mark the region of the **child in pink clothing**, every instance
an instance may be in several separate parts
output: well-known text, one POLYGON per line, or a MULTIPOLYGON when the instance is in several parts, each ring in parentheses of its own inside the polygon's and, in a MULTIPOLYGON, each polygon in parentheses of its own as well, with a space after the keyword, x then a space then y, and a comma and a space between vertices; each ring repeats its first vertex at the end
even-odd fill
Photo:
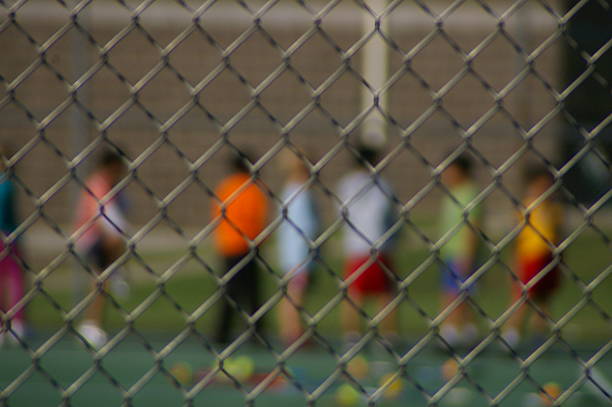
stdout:
POLYGON ((20 258, 16 240, 8 241, 7 237, 17 228, 18 224, 16 213, 16 193, 14 184, 6 167, 6 157, 7 153, 5 148, 0 148, 0 309, 11 316, 6 320, 10 323, 4 324, 0 320, 0 345, 6 338, 15 343, 25 334, 25 320, 23 307, 16 307, 24 294, 24 277, 21 267, 22 262, 20 258))

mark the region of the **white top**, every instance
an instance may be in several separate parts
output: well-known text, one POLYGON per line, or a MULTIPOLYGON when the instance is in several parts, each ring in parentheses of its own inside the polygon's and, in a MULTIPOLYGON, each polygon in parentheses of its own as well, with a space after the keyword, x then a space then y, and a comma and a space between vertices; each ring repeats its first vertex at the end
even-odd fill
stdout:
MULTIPOLYGON (((345 224, 343 237, 344 249, 347 255, 367 255, 373 246, 394 222, 392 196, 392 191, 388 184, 379 177, 375 177, 364 171, 356 171, 347 175, 340 181, 338 189, 339 197, 344 204, 339 207, 340 214, 344 219, 345 224)), ((385 244, 390 243, 386 240, 385 244)))
POLYGON ((280 225, 278 233, 278 245, 277 245, 279 260, 283 271, 287 272, 297 269, 297 272, 301 272, 307 269, 310 262, 306 261, 309 255, 309 242, 315 239, 318 228, 317 216, 315 212, 315 207, 310 190, 307 188, 300 190, 303 184, 292 182, 286 185, 281 195, 283 205, 280 209, 281 217, 283 213, 283 207, 287 209, 286 217, 280 225))

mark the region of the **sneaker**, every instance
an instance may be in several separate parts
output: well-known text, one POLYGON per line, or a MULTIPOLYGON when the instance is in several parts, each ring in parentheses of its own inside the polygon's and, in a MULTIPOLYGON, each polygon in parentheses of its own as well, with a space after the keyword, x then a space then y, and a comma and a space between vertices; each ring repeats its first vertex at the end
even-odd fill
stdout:
POLYGON ((455 325, 449 324, 445 324, 441 326, 439 333, 442 339, 450 346, 455 346, 461 343, 461 336, 458 330, 455 325))
POLYGON ((501 336, 502 338, 506 343, 506 344, 512 348, 516 347, 520 341, 520 335, 518 331, 514 328, 509 328, 503 332, 501 336))
POLYGON ((352 349, 361 339, 361 335, 356 331, 352 331, 345 333, 342 340, 342 349, 343 353, 344 353, 352 349))
POLYGON ((113 295, 120 299, 124 300, 129 298, 130 292, 130 287, 128 283, 124 277, 118 273, 114 273, 110 280, 110 289, 113 295))
POLYGON ((479 333, 477 328, 474 324, 468 323, 470 324, 465 325, 462 330, 461 333, 461 343, 464 345, 469 346, 475 343, 478 338, 478 333, 479 333))
POLYGON ((107 335, 98 325, 91 321, 85 321, 78 327, 78 332, 93 348, 98 349, 106 343, 108 338, 107 335))

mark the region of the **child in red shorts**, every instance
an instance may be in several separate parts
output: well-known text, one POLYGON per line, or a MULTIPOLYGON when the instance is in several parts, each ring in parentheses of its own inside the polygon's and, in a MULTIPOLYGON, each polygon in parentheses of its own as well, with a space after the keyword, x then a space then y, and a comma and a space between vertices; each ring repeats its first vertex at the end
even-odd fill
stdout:
MULTIPOLYGON (((393 225, 395 218, 393 208, 393 194, 387 183, 376 174, 371 174, 367 167, 376 165, 377 152, 367 147, 359 147, 356 168, 341 179, 338 190, 341 201, 340 212, 344 222, 343 244, 346 257, 344 278, 348 283, 348 294, 350 301, 344 301, 342 307, 342 315, 343 329, 348 340, 351 341, 357 338, 360 326, 359 315, 368 298, 376 299, 381 309, 392 300, 394 291, 393 271, 389 257, 390 237, 384 236, 388 229, 393 225)), ((396 336, 395 321, 395 313, 391 313, 382 322, 382 330, 387 338, 396 336)))
MULTIPOLYGON (((554 176, 545 168, 534 167, 527 171, 527 189, 524 204, 525 210, 521 215, 521 221, 525 224, 516 241, 516 259, 517 273, 520 280, 514 287, 514 300, 518 300, 524 294, 544 312, 548 313, 551 300, 560 283, 560 274, 553 251, 559 241, 562 217, 562 210, 559 204, 553 201, 550 196, 538 203, 535 202, 554 185, 554 176)), ((528 319, 528 306, 525 302, 517 310, 510 320, 509 327, 504 333, 504 338, 509 345, 515 345, 520 339, 520 328, 528 319)), ((546 320, 536 314, 531 322, 533 328, 538 332, 543 332, 546 328, 546 320)))

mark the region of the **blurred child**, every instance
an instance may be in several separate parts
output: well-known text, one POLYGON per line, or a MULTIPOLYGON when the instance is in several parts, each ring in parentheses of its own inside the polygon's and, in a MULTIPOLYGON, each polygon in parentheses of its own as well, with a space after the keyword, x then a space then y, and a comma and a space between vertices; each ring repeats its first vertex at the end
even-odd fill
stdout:
MULTIPOLYGON (((348 342, 358 338, 360 328, 359 313, 355 307, 362 308, 368 298, 376 299, 381 309, 393 299, 395 282, 391 276, 393 268, 389 254, 391 239, 379 241, 395 221, 393 202, 393 193, 389 185, 377 174, 371 174, 367 167, 376 165, 377 152, 361 145, 358 149, 358 156, 354 170, 344 176, 340 181, 338 189, 341 201, 340 214, 344 221, 343 243, 346 260, 344 278, 348 279, 356 272, 359 276, 348 286, 348 293, 352 303, 346 300, 342 303, 342 314, 343 328, 348 342), (380 245, 376 251, 374 245, 380 245)), ((384 318, 381 328, 384 334, 389 338, 397 336, 395 312, 384 318)))
POLYGON ((84 319, 78 329, 82 337, 94 347, 101 347, 107 340, 107 335, 102 328, 104 308, 106 303, 106 291, 108 280, 102 287, 98 287, 95 276, 103 271, 122 255, 125 249, 124 236, 127 224, 119 204, 118 194, 110 195, 111 191, 126 174, 126 166, 121 156, 109 151, 104 153, 92 175, 88 178, 82 191, 77 206, 75 230, 82 233, 76 242, 76 248, 91 266, 94 274, 92 289, 98 293, 91 305, 86 309, 84 319), (102 199, 106 200, 105 204, 100 203, 102 199))
POLYGON ((284 171, 287 175, 287 180, 281 195, 282 202, 281 213, 283 220, 278 231, 278 255, 283 272, 291 276, 287 288, 287 293, 281 302, 278 317, 278 324, 280 328, 280 336, 284 343, 289 344, 301 336, 303 332, 299 310, 303 306, 305 292, 309 281, 309 274, 312 264, 312 256, 309 243, 315 238, 318 227, 318 220, 314 202, 311 191, 305 185, 311 175, 304 161, 305 157, 300 157, 288 150, 282 155, 284 171))
MULTIPOLYGON (((555 262, 553 250, 559 242, 562 219, 562 207, 549 197, 536 204, 528 212, 519 214, 521 221, 524 225, 516 240, 515 255, 516 260, 517 274, 520 281, 514 287, 514 301, 519 300, 523 293, 524 284, 528 283, 542 271, 546 274, 527 290, 526 294, 527 298, 535 303, 544 313, 548 314, 551 300, 560 283, 560 274, 555 262)), ((544 167, 531 167, 526 173, 526 191, 523 205, 528 208, 553 186, 555 180, 553 175, 544 167)), ((516 311, 509 322, 509 327, 504 333, 504 338, 511 346, 519 343, 521 327, 528 319, 528 303, 523 303, 516 311)), ((536 332, 543 333, 546 328, 546 320, 534 313, 531 323, 536 332)))
MULTIPOLYGON (((18 245, 16 241, 6 244, 4 238, 12 233, 17 228, 18 224, 16 209, 16 190, 14 184, 6 167, 6 163, 8 152, 3 146, 0 150, 0 274, 0 309, 6 312, 14 308, 24 295, 24 275, 20 265, 22 260, 20 259, 18 245)), ((7 327, 2 325, 0 320, 0 346, 4 340, 6 335, 14 343, 25 334, 25 324, 24 309, 19 308, 7 327)))
MULTIPOLYGON (((259 279, 256 259, 253 252, 258 249, 252 243, 265 228, 268 208, 267 197, 258 185, 256 180, 252 180, 248 164, 249 158, 242 152, 231 161, 232 172, 216 189, 212 204, 212 220, 221 220, 215 229, 214 236, 215 245, 223 260, 223 269, 227 273, 244 260, 245 262, 227 283, 225 287, 225 299, 220 317, 216 334, 216 340, 220 343, 228 343, 233 320, 239 308, 253 315, 260 306, 259 289, 259 279)), ((261 325, 259 322, 254 325, 257 332, 261 325)))
MULTIPOLYGON (((477 231, 482 225, 482 210, 480 205, 471 208, 466 218, 464 214, 465 209, 476 197, 478 193, 478 188, 473 180, 472 169, 473 164, 469 156, 464 154, 456 158, 442 173, 442 181, 450 195, 446 194, 442 202, 440 216, 440 231, 443 236, 453 229, 452 235, 441 248, 443 294, 442 299, 443 309, 447 308, 457 298, 461 291, 460 286, 476 269, 479 249, 479 240, 477 231)), ((478 332, 472 321, 473 317, 468 303, 464 300, 447 318, 442 325, 440 333, 442 337, 449 345, 466 344, 474 340, 478 332)))

